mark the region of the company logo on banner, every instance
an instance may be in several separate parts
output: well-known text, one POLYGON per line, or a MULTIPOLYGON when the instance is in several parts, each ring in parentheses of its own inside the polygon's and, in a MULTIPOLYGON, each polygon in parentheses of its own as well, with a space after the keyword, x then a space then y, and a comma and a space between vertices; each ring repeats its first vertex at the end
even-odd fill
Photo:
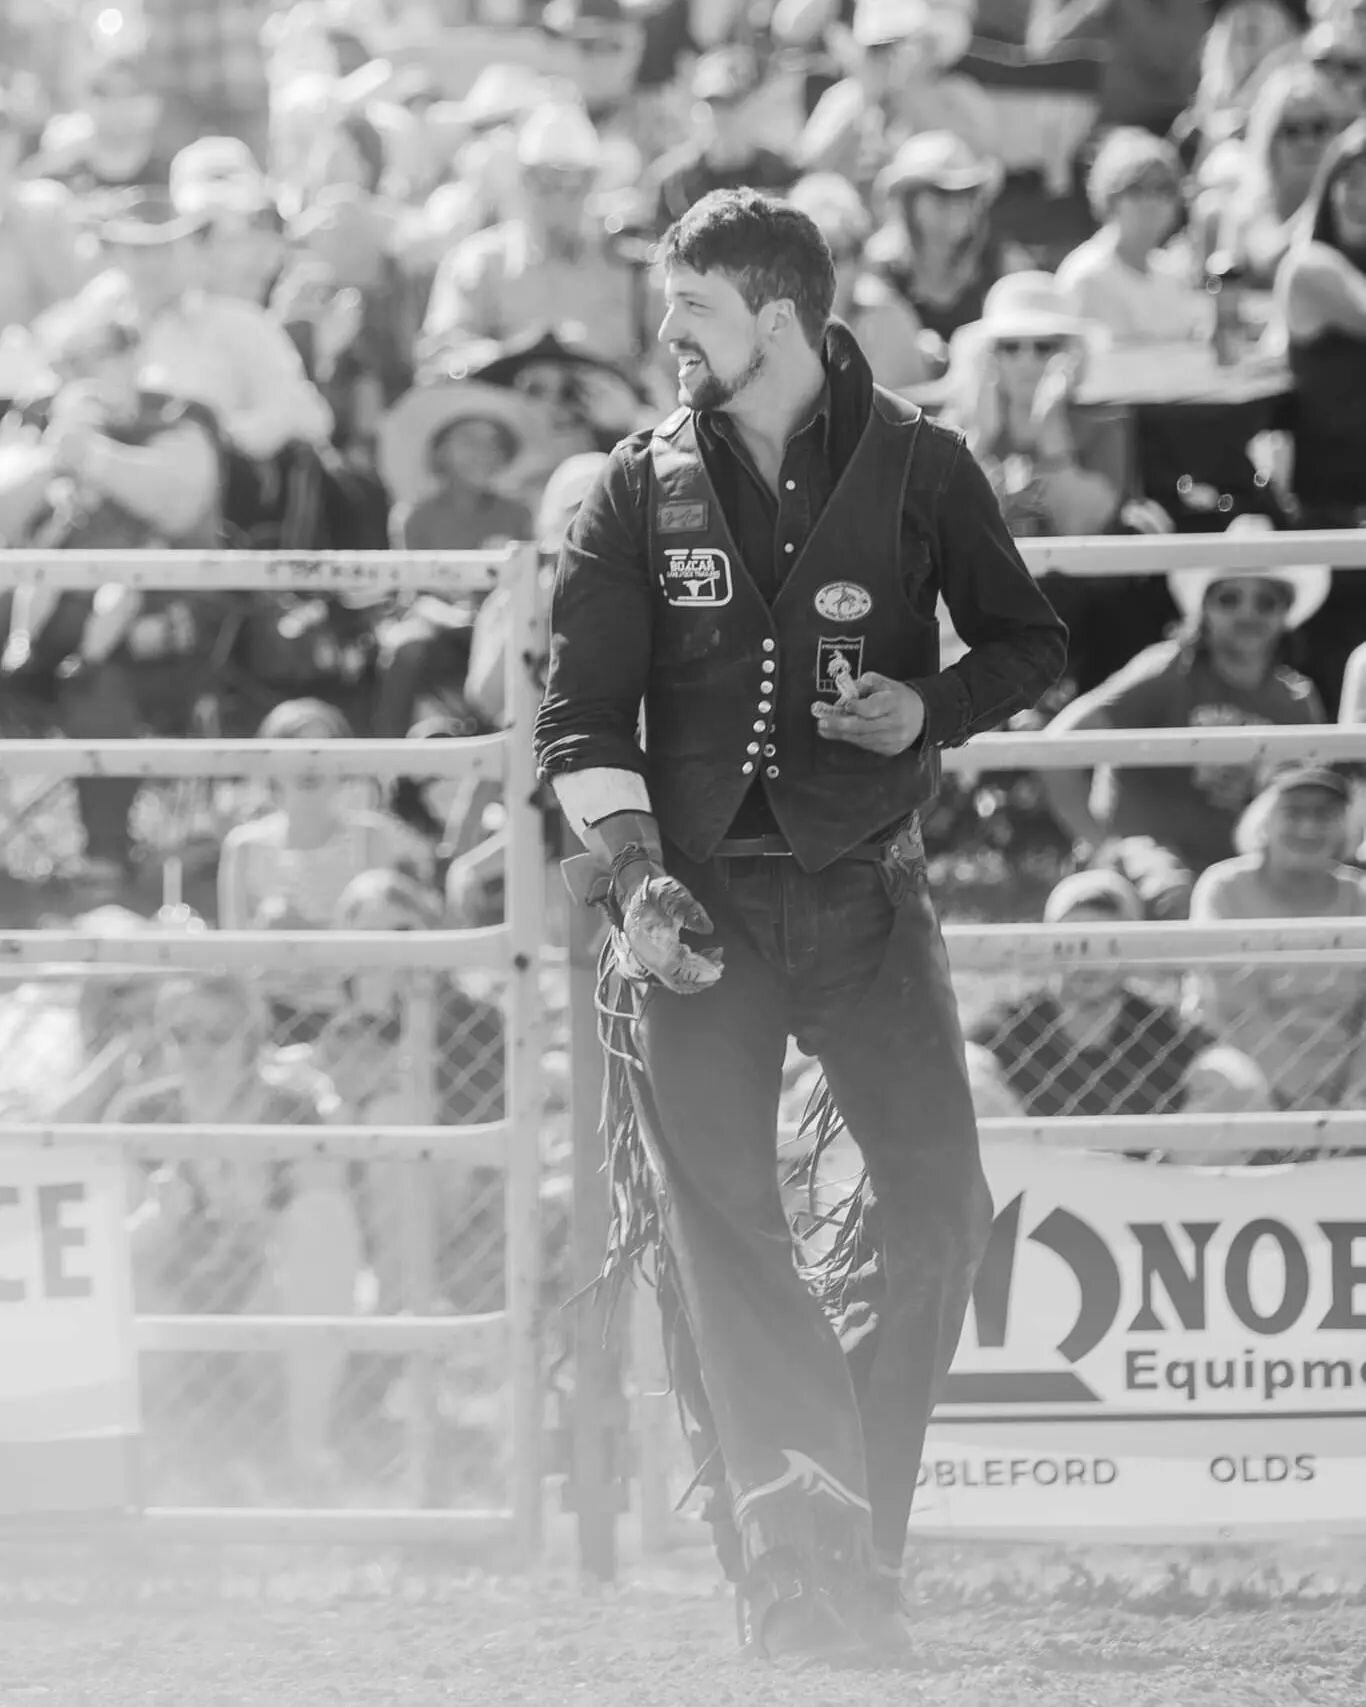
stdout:
POLYGON ((131 1500, 132 1443, 138 1428, 136 1361, 129 1264, 124 1225, 126 1185, 119 1160, 69 1151, 34 1151, 0 1146, 0 1513, 120 1508, 131 1500))
POLYGON ((984 1153, 998 1211, 952 1372, 926 1448, 916 1509, 919 1520, 975 1529, 1231 1526, 1315 1520, 1366 1521, 1366 1162, 1346 1160, 1276 1168, 1205 1171, 1142 1164, 1105 1156, 989 1144, 984 1153))

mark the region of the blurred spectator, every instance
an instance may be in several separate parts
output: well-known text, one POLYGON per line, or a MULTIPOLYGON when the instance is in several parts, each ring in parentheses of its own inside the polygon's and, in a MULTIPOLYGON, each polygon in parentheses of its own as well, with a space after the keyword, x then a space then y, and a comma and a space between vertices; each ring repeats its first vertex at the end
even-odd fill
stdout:
MULTIPOLYGON (((1266 1087, 1253 1061, 1216 1048, 1214 1036, 1184 1020, 1176 1009, 1140 991, 1118 970, 1082 964, 1060 971, 1048 985, 999 1004, 972 1027, 967 1042, 969 1070, 978 1117, 1094 1117, 1181 1112, 1197 1075, 1202 1112, 1243 1111, 1260 1090, 1259 1106, 1266 1107, 1266 1087)), ((1065 877, 1050 893, 1043 914, 1044 923, 1101 924, 1142 919, 1142 900, 1124 879, 1110 872, 1090 871, 1065 877)))
POLYGON ((968 446, 988 473, 1012 532, 1018 536, 1095 534, 1107 531, 1117 518, 1126 490, 1131 455, 1126 420, 1116 411, 1082 409, 1076 397, 1096 330, 1070 311, 1051 274, 1021 272, 1001 278, 987 294, 981 320, 959 332, 952 347, 944 419, 966 431, 968 446))
POLYGON ((1205 35, 1200 54, 1200 78, 1192 104, 1178 122, 1174 131, 1197 161, 1223 143, 1241 137, 1247 128, 1250 112, 1268 76, 1297 59, 1302 20, 1292 6, 1279 0, 1223 0, 1205 35))
POLYGON ((113 267, 126 278, 142 330, 143 384, 205 407, 213 414, 226 441, 245 458, 256 462, 276 456, 290 441, 325 442, 332 428, 331 410, 305 376, 299 358, 282 327, 256 304, 217 293, 204 275, 202 242, 211 225, 206 213, 180 215, 167 198, 139 195, 106 220, 100 234, 113 267))
POLYGON ((46 128, 29 169, 34 175, 59 180, 84 199, 103 192, 166 189, 173 149, 163 124, 165 105, 148 62, 132 53, 95 54, 77 111, 55 115, 46 128))
POLYGON ((1068 41, 1090 38, 1101 43, 1098 122, 1101 133, 1116 127, 1139 127, 1163 136, 1171 129, 1196 93, 1208 12, 1194 0, 1031 0, 1026 46, 1033 57, 1044 59, 1068 41))
POLYGON ((1366 122, 1357 122, 1339 136, 1325 155, 1315 190, 1306 204, 1301 234, 1289 249, 1276 282, 1289 340, 1289 357, 1295 392, 1292 435, 1294 449, 1293 486, 1306 527, 1351 527, 1366 517, 1366 122))
POLYGON ((925 0, 855 0, 849 42, 852 73, 824 93, 810 115, 797 146, 796 160, 803 171, 833 171, 866 189, 903 141, 922 132, 946 132, 960 139, 972 153, 988 156, 995 152, 995 118, 989 98, 972 79, 947 73, 947 67, 960 56, 968 43, 951 24, 946 32, 944 13, 925 0))
MULTIPOLYGON (((1290 476, 1300 524, 1312 528, 1354 527, 1366 520, 1366 121, 1358 120, 1336 140, 1325 156, 1315 190, 1305 207, 1302 228, 1287 253, 1277 280, 1277 294, 1288 335, 1293 394, 1290 423, 1293 465, 1290 476)), ((1312 649, 1309 667, 1329 701, 1337 699, 1347 656, 1366 630, 1366 579, 1356 572, 1335 574, 1329 598, 1305 636, 1312 649)))
POLYGON ((425 347, 456 350, 476 339, 506 340, 532 330, 576 322, 592 352, 608 360, 631 363, 644 346, 638 285, 632 268, 608 246, 603 226, 589 215, 589 198, 602 158, 597 132, 581 109, 561 104, 546 106, 524 121, 518 142, 519 208, 516 217, 457 243, 438 271, 424 325, 425 347))
MULTIPOLYGON (((39 333, 60 384, 54 398, 29 412, 33 424, 0 450, 0 511, 6 542, 90 549, 217 544, 222 484, 217 429, 206 411, 140 384, 141 351, 121 298, 103 279, 45 318, 39 333)), ((187 733, 193 706, 208 684, 208 659, 218 634, 225 601, 214 595, 142 592, 122 583, 109 583, 93 599, 29 586, 17 591, 0 675, 51 707, 58 727, 72 737, 187 733)), ((128 819, 139 785, 134 778, 77 778, 76 789, 86 837, 86 879, 116 890, 128 877, 133 848, 128 819)))
POLYGON ((381 444, 381 471, 395 504, 390 527, 396 550, 478 550, 529 537, 531 518, 525 506, 504 494, 505 477, 538 436, 538 423, 533 404, 513 389, 466 381, 411 390, 385 420, 381 444))
POLYGON ((797 182, 787 198, 816 223, 830 248, 837 272, 833 314, 850 326, 870 364, 876 382, 894 390, 922 384, 934 377, 942 362, 942 340, 934 333, 925 338, 918 318, 887 280, 871 272, 865 264, 865 251, 873 226, 863 198, 849 181, 831 173, 813 173, 797 182))
MULTIPOLYGON (((305 774, 274 779, 269 788, 276 807, 266 815, 231 829, 224 840, 218 875, 218 919, 224 929, 320 929, 328 927, 338 900, 348 883, 362 871, 413 862, 424 868, 430 856, 404 827, 382 813, 353 806, 325 775, 305 774)), ((272 977, 268 984, 275 1035, 283 1042, 308 1042, 323 1030, 337 1010, 340 998, 335 974, 272 977)), ((351 738, 351 728, 337 709, 318 701, 297 700, 278 706, 256 732, 261 740, 335 740, 351 738)))
POLYGON ((51 180, 29 181, 19 175, 23 139, 12 103, 0 92, 0 327, 31 325, 38 315, 75 294, 93 271, 94 253, 80 231, 77 209, 69 192, 51 180))
POLYGON ((980 318, 987 291, 1012 263, 991 229, 991 207, 1001 187, 1002 175, 998 162, 978 155, 949 132, 933 131, 917 135, 903 145, 877 181, 876 200, 887 212, 886 222, 870 241, 867 254, 874 271, 886 278, 915 314, 924 330, 942 340, 941 361, 946 360, 948 341, 959 328, 980 318))
MULTIPOLYGON (((1360 967, 1315 967, 1313 963, 1284 970, 1264 966, 1203 970, 1195 980, 1196 1004, 1202 1021, 1258 1061, 1270 1081, 1277 1106, 1288 1109, 1360 1108, 1366 1095, 1366 975, 1360 967)), ((1344 777, 1331 770, 1300 765, 1280 771, 1247 810, 1236 832, 1238 856, 1211 867, 1196 884, 1191 907, 1192 921, 1359 917, 1366 914, 1366 875, 1346 866, 1349 787, 1344 777)))
MULTIPOLYGON (((1263 724, 1310 724, 1324 721, 1323 706, 1314 685, 1281 662, 1285 640, 1325 601, 1329 570, 1317 565, 1232 574, 1202 568, 1172 573, 1169 584, 1184 621, 1174 639, 1146 648, 1113 678, 1069 704, 1048 727, 1057 734, 1088 729, 1209 728, 1263 724)), ((1093 795, 1094 778, 1084 770, 1039 773, 1044 794, 1059 824, 1086 850, 1099 849, 1109 837, 1146 838, 1175 857, 1178 867, 1162 876, 1154 910, 1177 914, 1190 877, 1229 855, 1235 824, 1258 789, 1252 766, 1205 763, 1192 768, 1119 766, 1105 771, 1101 797, 1093 795)))
POLYGON ((1100 230, 1065 257, 1057 270, 1058 282, 1078 314, 1105 328, 1117 343, 1165 343, 1204 337, 1211 326, 1210 300, 1190 282, 1186 259, 1164 247, 1176 227, 1182 201, 1182 170, 1173 146, 1137 128, 1110 132, 1098 150, 1088 177, 1088 197, 1100 230))
MULTIPOLYGON (((373 967, 347 977, 344 1006, 337 1023, 318 1040, 313 1059, 336 1083, 350 1119, 367 1124, 477 1124, 503 1118, 504 1027, 498 1006, 467 994, 452 978, 432 977, 419 986, 411 976, 373 967)), ((439 899, 401 874, 373 870, 357 876, 338 900, 332 920, 335 929, 402 931, 438 929, 443 921, 439 899)), ((455 1281, 468 1256, 460 1249, 462 1235, 468 1235, 471 1203, 502 1183, 496 1171, 462 1162, 457 1151, 436 1170, 431 1201, 437 1220, 438 1267, 444 1296, 452 1307, 462 1302, 455 1281)), ((403 1228, 397 1169, 382 1165, 365 1169, 366 1224, 381 1309, 403 1305, 403 1228)))
POLYGON ((661 233, 710 190, 745 187, 781 192, 792 184, 797 173, 789 160, 755 143, 752 120, 752 101, 758 81, 758 68, 752 51, 742 47, 719 48, 699 59, 691 78, 693 138, 659 160, 650 172, 645 198, 653 201, 652 226, 661 233))
MULTIPOLYGON (((380 467, 395 502, 390 531, 395 548, 423 551, 491 549, 531 537, 531 516, 525 505, 508 492, 517 486, 509 474, 539 435, 534 405, 510 388, 458 382, 413 389, 387 417, 382 431, 380 467)), ((379 737, 401 738, 416 721, 423 696, 438 696, 449 715, 462 705, 473 615, 472 603, 419 594, 382 625, 375 731, 379 737)), ((479 726, 471 719, 467 733, 479 726)))
POLYGON ((1250 287, 1269 290, 1294 234, 1297 215, 1305 203, 1326 149, 1347 118, 1330 84, 1313 68, 1302 63, 1277 68, 1265 80, 1252 103, 1238 171, 1226 190, 1212 194, 1206 203, 1205 223, 1212 228, 1206 249, 1223 255, 1250 287))
POLYGON ((177 216, 205 221, 200 237, 200 279, 218 294, 264 306, 285 261, 283 222, 274 201, 274 187, 245 143, 234 137, 203 136, 180 151, 172 160, 168 177, 168 195, 177 216))
POLYGON ((1303 50, 1306 59, 1331 83, 1352 119, 1366 116, 1366 17, 1359 9, 1340 5, 1326 11, 1304 39, 1303 50))
MULTIPOLYGON (((137 1301, 141 1310, 337 1315, 353 1311, 361 1263, 360 1229, 341 1163, 316 1159, 279 1165, 259 1153, 240 1156, 220 1151, 208 1159, 165 1164, 154 1171, 138 1195, 130 1224, 137 1301)), ((155 1028, 171 1072, 119 1097, 109 1109, 110 1121, 146 1128, 167 1124, 222 1125, 312 1125, 336 1119, 336 1097, 323 1079, 275 1064, 267 1055, 263 1019, 254 995, 240 979, 223 976, 168 979, 157 996, 155 1028)), ((347 1354, 334 1340, 317 1338, 294 1344, 283 1357, 289 1461, 294 1476, 316 1481, 325 1473, 331 1414, 347 1354)))

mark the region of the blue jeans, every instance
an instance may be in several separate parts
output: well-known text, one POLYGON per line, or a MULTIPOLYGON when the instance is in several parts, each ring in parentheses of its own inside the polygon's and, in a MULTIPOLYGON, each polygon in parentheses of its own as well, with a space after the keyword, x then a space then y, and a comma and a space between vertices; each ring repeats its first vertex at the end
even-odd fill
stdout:
POLYGON ((660 1299, 678 1392, 697 1427, 693 1447, 726 1513, 717 1538, 728 1569, 724 1530, 738 1543, 741 1567, 775 1547, 867 1557, 870 1545, 884 1569, 900 1565, 926 1425, 954 1351, 991 1218, 947 957, 928 887, 923 852, 880 864, 844 860, 812 876, 789 858, 716 858, 699 867, 670 852, 665 863, 709 910, 726 963, 719 983, 689 997, 651 989, 635 1032, 644 1078, 636 1106, 656 1174, 669 1271, 660 1299), (818 1059, 838 1109, 866 1162, 870 1188, 860 1229, 857 1284, 838 1323, 831 1322, 794 1265, 792 1237, 779 1190, 776 1139, 783 1066, 789 1038, 818 1059))

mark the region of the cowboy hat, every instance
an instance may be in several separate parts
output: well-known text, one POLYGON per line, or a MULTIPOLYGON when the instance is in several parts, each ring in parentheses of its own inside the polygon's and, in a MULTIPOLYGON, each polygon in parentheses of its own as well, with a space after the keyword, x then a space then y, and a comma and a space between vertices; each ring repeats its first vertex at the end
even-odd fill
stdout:
POLYGON ((985 340, 1021 338, 1093 338, 1098 330, 1096 325, 1073 312, 1054 275, 1039 270, 1005 274, 987 291, 980 319, 968 328, 985 340))
POLYGON ((1003 169, 999 161, 977 155, 967 143, 951 131, 923 131, 903 143, 876 181, 876 194, 884 200, 903 195, 909 190, 928 187, 948 191, 984 190, 994 198, 1003 182, 1003 169))
POLYGON ((432 443, 447 429, 464 420, 494 421, 508 432, 515 445, 513 460, 519 461, 545 430, 533 405, 512 389, 463 379, 415 387, 399 398, 381 422, 378 446, 378 464, 381 477, 394 502, 414 504, 431 495, 437 485, 429 464, 432 443))
MULTIPOLYGON (((1167 579, 1171 596, 1187 623, 1200 620, 1208 590, 1215 584, 1223 580, 1256 578, 1281 582, 1291 591, 1292 600, 1286 619, 1287 630, 1297 629, 1324 604, 1331 587, 1331 570, 1324 564, 1260 567, 1196 567, 1169 572, 1167 579)), ((1249 513, 1233 518, 1225 532, 1230 537, 1260 535, 1276 531, 1270 517, 1249 513)))
POLYGON ((490 340, 466 347, 457 366, 450 367, 450 377, 464 377, 494 386, 512 386, 523 369, 531 365, 551 364, 587 369, 616 381, 638 402, 649 402, 649 394, 639 383, 619 367, 589 350, 569 326, 549 330, 538 329, 502 343, 490 340))
POLYGON ((204 136, 182 148, 170 162, 168 183, 169 197, 175 212, 183 216, 200 216, 206 212, 229 211, 260 212, 274 204, 271 184, 247 144, 239 138, 227 136, 204 136))

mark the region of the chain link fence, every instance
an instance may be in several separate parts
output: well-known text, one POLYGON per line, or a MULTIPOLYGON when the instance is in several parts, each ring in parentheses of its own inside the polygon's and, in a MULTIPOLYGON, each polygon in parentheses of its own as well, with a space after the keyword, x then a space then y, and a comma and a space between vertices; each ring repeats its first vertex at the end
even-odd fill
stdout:
MULTIPOLYGON (((506 1344, 499 1325, 435 1342, 355 1348, 324 1332, 251 1345, 250 1324, 259 1317, 481 1318, 505 1308, 505 1170, 487 1142, 453 1139, 448 1157, 385 1160, 234 1154, 212 1136, 215 1120, 225 1125, 476 1126, 505 1118, 505 1022, 498 978, 376 971, 238 980, 120 967, 50 968, 0 997, 0 1121, 111 1121, 147 1132, 126 1166, 136 1311, 143 1321, 144 1497, 152 1505, 503 1505, 512 1454, 506 1344), (246 1332, 213 1349, 185 1343, 180 1318, 239 1317, 246 1332), (205 1143, 191 1158, 157 1156, 156 1125, 203 1123, 205 1143)), ((559 1303, 567 1242, 568 1132, 561 1072, 543 1140, 547 1304, 559 1303)))

